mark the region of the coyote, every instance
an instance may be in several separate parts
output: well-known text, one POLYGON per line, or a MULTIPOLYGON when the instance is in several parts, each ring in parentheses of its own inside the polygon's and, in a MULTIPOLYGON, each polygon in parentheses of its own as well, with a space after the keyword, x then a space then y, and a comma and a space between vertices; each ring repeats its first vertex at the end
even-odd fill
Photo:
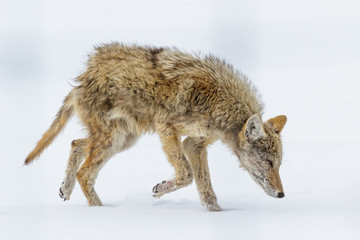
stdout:
POLYGON ((285 197, 279 174, 279 169, 282 158, 282 148, 280 133, 287 120, 286 116, 280 115, 263 123, 261 116, 263 112, 263 105, 260 100, 256 89, 246 76, 234 70, 232 66, 213 56, 201 56, 185 53, 173 48, 161 48, 111 43, 95 47, 95 51, 89 58, 86 71, 76 78, 77 84, 66 97, 51 126, 43 135, 32 152, 26 157, 25 164, 29 164, 47 148, 63 128, 71 116, 76 113, 88 131, 87 138, 72 140, 65 178, 60 188, 59 196, 65 200, 69 200, 77 179, 90 206, 101 206, 102 202, 95 191, 94 186, 97 175, 106 162, 116 153, 123 151, 133 146, 141 134, 155 132, 159 135, 168 160, 175 170, 175 176, 154 186, 152 190, 156 198, 191 184, 194 177, 202 204, 210 211, 221 211, 211 184, 207 160, 207 146, 219 139, 230 148, 239 159, 241 167, 247 170, 256 183, 270 196, 278 198, 285 197), (181 142, 181 136, 186 136, 185 140, 181 142))

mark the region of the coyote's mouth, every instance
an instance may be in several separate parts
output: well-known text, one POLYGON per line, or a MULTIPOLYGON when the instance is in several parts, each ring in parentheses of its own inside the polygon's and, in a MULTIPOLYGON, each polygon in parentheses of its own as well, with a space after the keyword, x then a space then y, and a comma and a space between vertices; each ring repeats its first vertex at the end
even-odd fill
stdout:
POLYGON ((275 198, 283 198, 285 195, 282 191, 276 190, 269 181, 266 180, 265 176, 259 173, 250 173, 251 176, 254 180, 265 192, 268 195, 275 198))

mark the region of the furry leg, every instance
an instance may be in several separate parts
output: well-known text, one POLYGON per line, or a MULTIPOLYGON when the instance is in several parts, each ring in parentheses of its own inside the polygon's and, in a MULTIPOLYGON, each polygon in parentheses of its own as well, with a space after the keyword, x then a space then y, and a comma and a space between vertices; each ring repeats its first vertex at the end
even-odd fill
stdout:
POLYGON ((89 147, 89 154, 77 173, 77 179, 87 199, 90 206, 102 206, 102 203, 95 190, 94 185, 99 172, 104 165, 116 152, 120 152, 129 148, 135 144, 138 138, 138 136, 131 134, 126 134, 124 130, 124 133, 119 133, 110 137, 109 135, 99 136, 95 139, 91 139, 92 141, 89 147))
POLYGON ((154 197, 160 197, 165 194, 186 186, 192 183, 193 175, 191 167, 185 156, 181 142, 180 137, 176 133, 172 126, 168 124, 163 124, 157 123, 157 131, 160 137, 161 141, 163 145, 164 152, 166 153, 168 160, 171 163, 175 170, 175 178, 158 184, 153 188, 154 197))
POLYGON ((202 204, 210 211, 222 211, 221 207, 218 205, 216 196, 214 192, 211 184, 209 171, 207 159, 207 153, 206 148, 209 143, 211 143, 210 139, 194 138, 189 137, 184 140, 184 148, 187 156, 192 167, 194 172, 194 176, 202 204))
POLYGON ((76 140, 74 140, 71 144, 72 148, 70 154, 66 171, 66 175, 59 190, 59 196, 65 200, 63 201, 69 200, 72 192, 74 188, 76 180, 76 173, 84 157, 84 153, 87 142, 87 139, 80 139, 76 140))

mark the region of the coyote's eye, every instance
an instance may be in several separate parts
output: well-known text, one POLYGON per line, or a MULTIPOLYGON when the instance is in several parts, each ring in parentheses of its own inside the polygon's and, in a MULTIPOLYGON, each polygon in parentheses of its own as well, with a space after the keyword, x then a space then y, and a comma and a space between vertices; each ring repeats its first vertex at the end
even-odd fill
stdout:
POLYGON ((273 165, 273 162, 269 160, 266 160, 272 169, 273 165))

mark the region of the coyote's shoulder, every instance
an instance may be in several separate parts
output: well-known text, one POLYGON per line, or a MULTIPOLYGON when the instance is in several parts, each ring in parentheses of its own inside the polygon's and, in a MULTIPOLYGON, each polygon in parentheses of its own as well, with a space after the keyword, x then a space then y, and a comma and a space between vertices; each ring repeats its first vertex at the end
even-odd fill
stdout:
POLYGON ((26 164, 30 163, 48 147, 75 112, 88 132, 87 138, 73 140, 65 178, 60 189, 60 195, 65 201, 69 199, 77 179, 88 201, 91 206, 102 204, 94 188, 95 180, 102 166, 115 154, 131 147, 144 132, 156 132, 159 136, 168 160, 175 170, 175 177, 157 184, 153 189, 154 196, 158 197, 188 185, 195 179, 202 203, 211 211, 221 211, 211 185, 207 161, 207 146, 219 139, 229 146, 239 159, 241 164, 258 184, 271 196, 280 198, 284 196, 279 172, 282 156, 280 133, 286 122, 286 116, 278 116, 263 123, 261 118, 263 107, 256 90, 246 76, 234 70, 232 66, 213 56, 202 56, 185 53, 173 48, 159 48, 114 43, 99 46, 89 58, 86 71, 76 78, 77 86, 69 93, 52 124, 25 160, 26 164), (185 141, 181 140, 181 136, 186 136, 185 141))

